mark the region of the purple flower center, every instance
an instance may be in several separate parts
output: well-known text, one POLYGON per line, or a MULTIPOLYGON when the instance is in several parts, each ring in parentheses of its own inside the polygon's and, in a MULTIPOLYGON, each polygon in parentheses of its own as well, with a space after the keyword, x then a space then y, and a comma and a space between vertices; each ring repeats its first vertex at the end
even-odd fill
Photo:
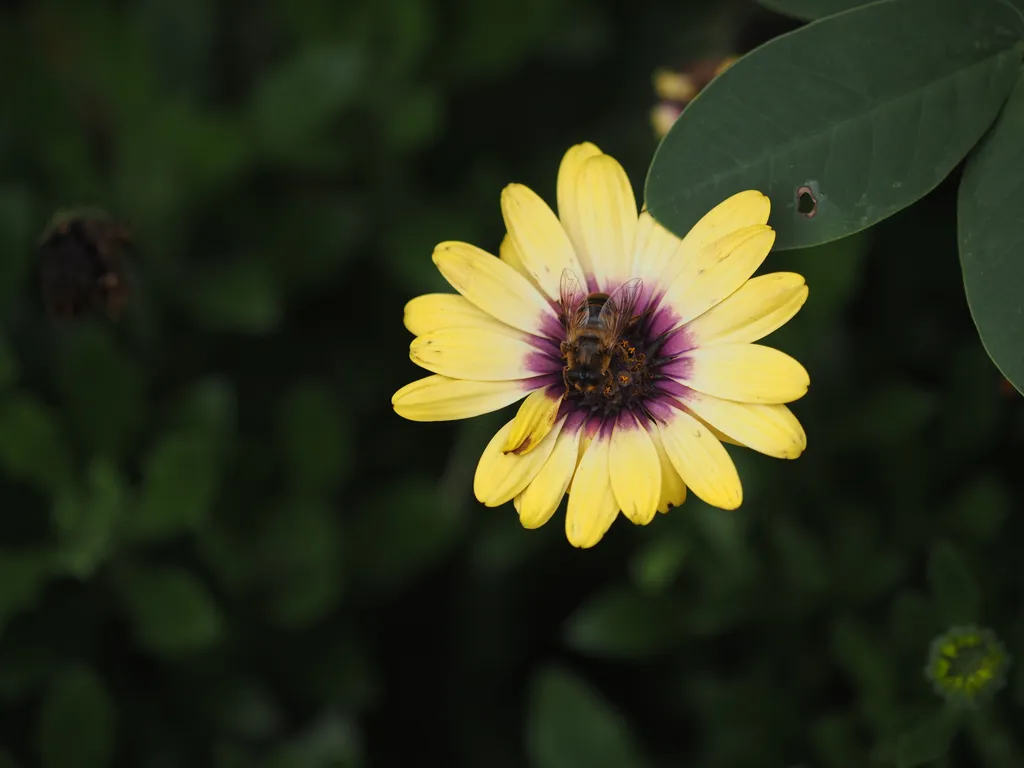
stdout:
POLYGON ((604 421, 627 410, 642 420, 655 420, 658 406, 673 398, 663 385, 672 383, 662 368, 690 345, 680 338, 686 330, 679 328, 676 315, 666 308, 659 307, 660 296, 645 295, 628 317, 610 318, 607 312, 602 313, 609 296, 603 293, 590 293, 586 299, 586 313, 577 324, 561 324, 560 358, 562 384, 564 388, 563 412, 575 412, 604 421), (673 355, 665 355, 665 346, 671 339, 673 355))

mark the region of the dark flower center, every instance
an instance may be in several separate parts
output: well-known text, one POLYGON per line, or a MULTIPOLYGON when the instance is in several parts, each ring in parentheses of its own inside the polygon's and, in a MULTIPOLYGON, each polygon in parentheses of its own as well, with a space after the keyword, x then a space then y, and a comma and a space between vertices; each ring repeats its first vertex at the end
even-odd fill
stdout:
POLYGON ((566 340, 561 343, 561 353, 564 361, 563 378, 566 389, 565 400, 588 412, 604 415, 615 415, 623 409, 641 409, 644 401, 654 393, 653 383, 655 378, 647 352, 642 318, 638 316, 629 323, 620 338, 610 338, 601 328, 587 326, 568 333, 566 340))

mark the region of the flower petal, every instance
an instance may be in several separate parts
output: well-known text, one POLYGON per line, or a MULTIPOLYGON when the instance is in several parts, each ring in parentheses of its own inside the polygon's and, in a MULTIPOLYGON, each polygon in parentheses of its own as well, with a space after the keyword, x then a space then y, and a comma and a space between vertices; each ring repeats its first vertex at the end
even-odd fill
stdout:
POLYGON ((471 381, 433 375, 410 383, 398 390, 392 397, 392 404, 397 414, 409 420, 425 422, 444 421, 474 417, 498 410, 524 397, 530 389, 529 380, 501 381, 471 381))
POLYGON ((502 239, 499 248, 499 258, 503 261, 511 266, 519 273, 532 282, 532 279, 523 264, 522 259, 510 235, 506 232, 502 239))
POLYGON ((708 424, 746 446, 770 456, 787 459, 797 458, 806 449, 806 434, 798 420, 785 405, 771 405, 756 403, 741 403, 695 392, 683 400, 686 407, 708 424))
POLYGON ((502 212, 507 229, 524 268, 551 300, 558 300, 560 295, 560 283, 563 270, 568 269, 583 279, 584 273, 568 236, 558 218, 545 202, 529 188, 520 184, 510 184, 501 193, 501 204, 502 212))
POLYGON ((611 436, 609 455, 609 473, 611 485, 616 501, 623 514, 635 524, 646 525, 654 518, 658 506, 661 489, 661 471, 657 451, 646 428, 642 427, 628 411, 618 421, 611 436))
POLYGON ((742 502, 742 488, 738 474, 732 460, 722 445, 707 428, 691 416, 682 411, 676 411, 669 422, 659 426, 661 436, 665 450, 671 462, 687 486, 700 498, 710 505, 725 509, 737 509, 742 502))
POLYGON ((550 456, 564 420, 551 430, 534 451, 522 456, 504 453, 501 449, 507 440, 514 424, 513 420, 502 427, 494 436, 484 450, 478 463, 474 478, 474 492, 477 499, 488 507, 496 507, 508 502, 523 491, 537 475, 550 456))
POLYGON ((587 548, 597 545, 618 515, 619 507, 612 489, 608 472, 610 441, 605 437, 595 436, 580 461, 572 482, 572 492, 569 497, 566 518, 566 534, 569 541, 574 547, 587 548))
POLYGON ((771 228, 764 225, 756 225, 735 231, 703 248, 695 257, 686 260, 682 269, 670 286, 663 299, 679 317, 678 323, 687 323, 716 305, 743 285, 762 263, 774 243, 775 233, 771 228))
MULTIPOLYGON (((593 275, 593 266, 585 252, 578 212, 579 208, 576 199, 576 181, 583 164, 589 159, 601 155, 601 150, 592 143, 584 142, 570 148, 564 155, 558 171, 557 184, 557 202, 559 218, 572 244, 583 271, 588 275, 593 275)), ((581 280, 586 280, 585 275, 580 275, 581 280)))
POLYGON ((608 290, 631 278, 632 256, 638 217, 636 202, 628 177, 620 164, 609 155, 599 155, 585 160, 577 178, 575 201, 582 240, 597 285, 600 289, 608 290))
MULTIPOLYGON (((678 257, 680 266, 694 257, 710 244, 738 230, 753 226, 766 224, 770 214, 770 199, 757 190, 748 190, 731 196, 703 216, 691 229, 683 239, 678 257)), ((666 281, 670 282, 675 275, 666 273, 666 281)))
POLYGON ((537 389, 530 394, 522 404, 513 422, 513 427, 505 444, 502 448, 503 452, 523 455, 537 446, 554 425, 563 396, 552 388, 537 389))
POLYGON ((724 343, 749 343, 761 339, 788 322, 804 304, 808 295, 808 289, 802 275, 781 272, 762 275, 751 279, 720 303, 688 324, 686 329, 688 338, 696 346, 705 346, 724 343))
POLYGON ((668 266, 678 261, 677 255, 681 243, 680 239, 654 220, 648 212, 644 210, 639 217, 634 241, 632 275, 643 279, 653 287, 660 284, 668 266))
POLYGON ((798 399, 806 393, 810 382, 807 372, 799 362, 777 349, 756 344, 723 344, 691 350, 665 367, 666 372, 691 389, 726 399, 752 403, 787 403, 798 399))
POLYGON ((681 505, 686 500, 686 486, 670 459, 663 445, 660 430, 655 427, 648 432, 657 451, 661 472, 661 486, 657 510, 665 514, 672 509, 681 505))
POLYGON ((437 245, 433 253, 433 261, 447 281, 461 294, 480 309, 508 325, 528 333, 540 334, 545 319, 556 317, 552 307, 530 282, 505 262, 470 244, 457 242, 445 242, 437 245))
POLYGON ((464 327, 479 327, 500 330, 513 330, 511 328, 478 308, 460 294, 434 293, 415 297, 406 304, 404 312, 404 323, 407 329, 416 336, 424 335, 443 328, 464 327))
POLYGON ((507 333, 488 328, 467 328, 441 329, 414 339, 410 346, 410 357, 414 363, 432 372, 451 377, 481 381, 500 381, 529 378, 540 373, 528 367, 528 360, 533 356, 540 355, 536 347, 531 344, 526 336, 511 330, 507 333))
POLYGON ((549 458, 535 478, 521 495, 518 510, 521 524, 528 529, 538 528, 548 521, 557 509, 572 479, 577 466, 580 435, 582 429, 565 427, 559 434, 549 458))
MULTIPOLYGON (((738 440, 731 437, 707 422, 694 412, 688 410, 689 413, 710 430, 713 435, 720 441, 726 444, 733 445, 740 447, 748 447, 738 440)), ((695 395, 699 393, 690 390, 695 395)))

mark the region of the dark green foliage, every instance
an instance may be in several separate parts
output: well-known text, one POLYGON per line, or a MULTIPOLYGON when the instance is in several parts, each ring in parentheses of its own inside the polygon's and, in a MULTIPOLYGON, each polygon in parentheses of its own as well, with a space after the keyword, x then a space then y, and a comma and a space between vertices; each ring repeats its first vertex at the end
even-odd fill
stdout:
POLYGON ((737 62, 699 94, 660 145, 648 175, 645 198, 653 216, 681 236, 711 207, 731 194, 748 189, 760 190, 772 199, 771 223, 777 232, 777 249, 815 246, 863 230, 912 203, 933 189, 967 154, 991 124, 1016 79, 1024 43, 1024 22, 998 0, 883 0, 820 21, 776 39, 737 62))
POLYGON ((629 726, 590 685, 567 671, 556 667, 540 669, 530 685, 530 715, 527 725, 527 742, 531 763, 538 768, 555 768, 568 765, 586 765, 598 768, 642 768, 646 763, 629 726))
POLYGON ((759 3, 770 9, 801 19, 811 20, 847 11, 876 0, 758 0, 759 3))
MULTIPOLYGON (((521 530, 512 507, 485 509, 471 497, 475 460, 506 414, 451 425, 402 422, 389 407, 391 393, 422 373, 408 362, 401 307, 416 293, 447 289, 429 259, 436 241, 461 238, 495 252, 503 234, 498 193, 511 180, 526 183, 553 202, 558 159, 570 144, 590 139, 622 161, 639 192, 656 143, 647 124, 653 68, 765 39, 770 14, 752 3, 544 0, 303 0, 280 2, 14 0, 0 14, 0 768, 372 768, 428 764, 497 768, 788 768, 864 768, 933 765, 1003 768, 1024 762, 1019 716, 1024 678, 1018 665, 990 704, 951 724, 923 672, 931 640, 959 621, 992 627, 1015 658, 1024 657, 1020 559, 1024 401, 1006 393, 973 328, 956 263, 955 175, 918 205, 859 235, 770 256, 765 268, 805 274, 811 295, 802 313, 768 341, 798 357, 811 372, 811 393, 793 407, 810 435, 807 454, 790 463, 731 448, 744 482, 744 507, 728 514, 691 500, 641 530, 620 519, 596 550, 576 552, 565 541, 561 513, 540 531, 521 530), (34 274, 33 245, 56 209, 95 204, 129 225, 136 248, 125 255, 129 300, 118 322, 96 314, 68 323, 46 318, 34 274)), ((1013 247, 1018 206, 1012 185, 991 187, 991 168, 1011 163, 1019 92, 968 165, 960 195, 961 252, 972 310, 987 347, 1013 382, 1014 336, 1000 320, 1014 294, 1013 274, 989 271, 1013 247)), ((955 100, 935 82, 934 118, 956 136, 917 158, 916 186, 883 200, 886 214, 920 196, 951 169, 996 115, 1020 61, 1002 37, 976 53, 951 27, 911 30, 962 88, 955 100)), ((930 80, 882 74, 917 100, 930 80)), ((912 113, 891 122, 901 153, 912 113)), ((770 0, 771 5, 807 17, 810 3, 770 0)), ((856 142, 836 143, 836 155, 854 167, 856 142)), ((700 175, 684 180, 694 199, 711 190, 700 175)), ((913 64, 912 52, 885 50, 884 60, 913 64)), ((727 93, 726 78, 694 104, 727 93)))
POLYGON ((1014 288, 1024 282, 1024 267, 1020 255, 1024 236, 1018 216, 1024 200, 1024 153, 1018 139, 1024 127, 1024 78, 1020 78, 997 123, 967 164, 959 194, 958 207, 960 254, 966 291, 972 314, 986 349, 1002 372, 1020 392, 1024 392, 1024 326, 1020 318, 1024 305, 1024 297, 1014 288))
POLYGON ((112 765, 115 739, 115 712, 114 705, 100 678, 91 669, 69 669, 58 676, 45 694, 41 705, 34 735, 36 755, 41 768, 101 768, 112 765))

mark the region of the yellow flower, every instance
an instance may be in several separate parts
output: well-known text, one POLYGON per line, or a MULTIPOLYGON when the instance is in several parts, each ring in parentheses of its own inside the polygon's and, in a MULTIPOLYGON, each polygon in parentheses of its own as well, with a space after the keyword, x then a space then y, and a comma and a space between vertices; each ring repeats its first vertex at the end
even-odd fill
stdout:
POLYGON ((502 190, 501 207, 507 230, 498 258, 465 242, 441 242, 432 260, 458 294, 420 295, 405 306, 405 326, 414 334, 410 359, 434 374, 403 387, 391 399, 397 414, 415 421, 463 419, 500 409, 524 398, 518 412, 487 444, 476 470, 473 490, 481 503, 494 507, 513 501, 523 527, 536 528, 549 521, 567 492, 566 535, 573 546, 590 548, 602 538, 620 512, 641 526, 684 501, 688 488, 710 505, 733 510, 743 501, 740 479, 722 440, 780 458, 797 458, 806 446, 805 432, 785 404, 803 396, 810 378, 800 363, 775 349, 754 343, 787 322, 805 302, 808 290, 802 277, 788 272, 752 277, 774 244, 767 197, 753 190, 736 194, 707 213, 682 240, 664 229, 646 211, 639 214, 629 180, 619 163, 588 142, 567 151, 558 173, 557 215, 531 190, 515 183, 502 190))
POLYGON ((957 626, 933 640, 924 673, 932 682, 937 693, 947 699, 951 704, 970 707, 989 698, 1004 685, 1010 660, 1003 644, 991 630, 972 626, 957 626))

